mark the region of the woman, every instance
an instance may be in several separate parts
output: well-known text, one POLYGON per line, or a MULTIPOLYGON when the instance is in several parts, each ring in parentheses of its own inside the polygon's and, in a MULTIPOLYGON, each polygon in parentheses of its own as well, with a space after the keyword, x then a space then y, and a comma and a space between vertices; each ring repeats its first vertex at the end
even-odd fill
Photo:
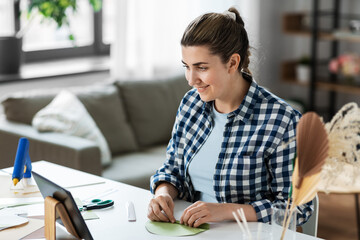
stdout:
MULTIPOLYGON (((186 79, 193 89, 186 93, 179 107, 171 138, 167 148, 167 160, 151 179, 151 190, 154 196, 149 205, 148 218, 154 221, 176 222, 173 214, 174 204, 173 199, 177 197, 194 203, 186 209, 181 217, 180 222, 188 226, 197 227, 206 222, 233 220, 232 212, 242 207, 248 221, 268 222, 271 218, 271 207, 273 202, 287 200, 290 188, 292 169, 292 161, 295 155, 296 147, 294 141, 286 148, 282 148, 281 144, 294 137, 296 125, 301 115, 281 99, 259 86, 252 78, 249 69, 249 43, 243 20, 235 8, 230 8, 225 14, 209 13, 196 18, 187 28, 181 40, 182 50, 182 61, 186 70, 186 79)), ((306 222, 312 212, 312 207, 310 203, 299 207, 298 224, 306 222)))

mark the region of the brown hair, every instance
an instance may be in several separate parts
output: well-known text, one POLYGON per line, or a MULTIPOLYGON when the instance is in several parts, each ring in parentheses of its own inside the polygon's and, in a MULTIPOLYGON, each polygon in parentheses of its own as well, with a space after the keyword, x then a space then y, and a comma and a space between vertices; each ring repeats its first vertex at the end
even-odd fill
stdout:
POLYGON ((237 9, 231 7, 227 13, 207 13, 198 17, 189 24, 184 33, 181 40, 181 46, 197 46, 204 45, 208 46, 211 53, 220 56, 223 63, 227 63, 233 53, 238 53, 241 58, 238 70, 239 72, 243 71, 249 74, 251 74, 248 68, 250 62, 249 58, 250 56, 248 35, 244 27, 244 23, 237 9))

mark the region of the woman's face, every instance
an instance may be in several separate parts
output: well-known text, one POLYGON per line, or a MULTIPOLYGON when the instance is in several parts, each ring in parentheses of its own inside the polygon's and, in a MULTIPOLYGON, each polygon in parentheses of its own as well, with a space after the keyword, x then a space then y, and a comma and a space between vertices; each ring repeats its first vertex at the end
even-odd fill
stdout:
POLYGON ((211 101, 218 99, 225 99, 229 89, 230 85, 230 77, 228 64, 224 64, 219 56, 211 54, 207 46, 182 46, 182 61, 186 70, 185 75, 189 85, 196 88, 202 100, 206 102, 211 101))

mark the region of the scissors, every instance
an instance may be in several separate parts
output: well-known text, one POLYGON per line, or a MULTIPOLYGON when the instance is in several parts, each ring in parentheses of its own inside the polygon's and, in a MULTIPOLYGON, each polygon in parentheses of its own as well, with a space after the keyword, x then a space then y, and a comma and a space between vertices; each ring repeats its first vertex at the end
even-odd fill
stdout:
POLYGON ((107 208, 114 205, 114 201, 112 200, 104 200, 104 201, 100 199, 94 199, 88 204, 84 205, 78 209, 81 211, 85 211, 89 210, 98 209, 107 208))

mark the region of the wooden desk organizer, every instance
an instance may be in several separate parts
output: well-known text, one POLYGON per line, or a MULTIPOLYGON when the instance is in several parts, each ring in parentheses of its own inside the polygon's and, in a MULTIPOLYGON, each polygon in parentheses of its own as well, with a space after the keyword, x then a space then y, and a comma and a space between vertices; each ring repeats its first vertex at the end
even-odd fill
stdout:
POLYGON ((63 204, 59 201, 49 196, 45 198, 45 238, 48 240, 55 240, 56 238, 56 218, 60 216, 60 217, 68 232, 77 238, 80 239, 80 238, 74 227, 74 226, 63 204))

